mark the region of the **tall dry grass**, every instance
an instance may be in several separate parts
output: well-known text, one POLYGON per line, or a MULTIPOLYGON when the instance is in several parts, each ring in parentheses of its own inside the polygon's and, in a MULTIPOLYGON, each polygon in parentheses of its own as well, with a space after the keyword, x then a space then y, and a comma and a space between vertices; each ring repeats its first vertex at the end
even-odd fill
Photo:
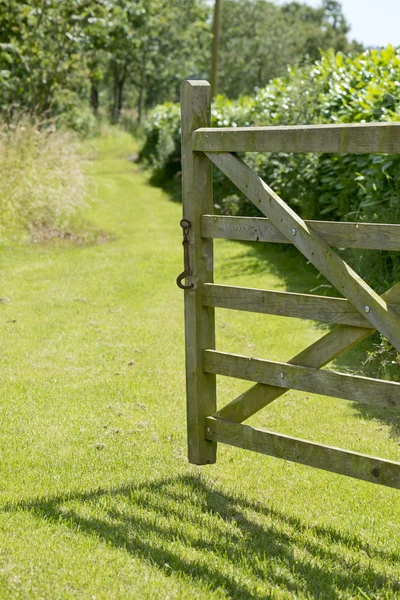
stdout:
POLYGON ((0 232, 3 233, 54 227, 62 228, 69 226, 79 212, 85 205, 85 197, 87 193, 87 182, 83 169, 82 158, 79 154, 79 141, 73 133, 56 129, 51 123, 37 122, 33 123, 27 118, 22 118, 17 123, 0 126, 0 232))

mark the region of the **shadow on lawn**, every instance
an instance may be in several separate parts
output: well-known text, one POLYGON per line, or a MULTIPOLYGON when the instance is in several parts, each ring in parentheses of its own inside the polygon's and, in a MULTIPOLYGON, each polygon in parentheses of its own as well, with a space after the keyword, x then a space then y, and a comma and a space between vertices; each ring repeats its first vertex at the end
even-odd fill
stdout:
MULTIPOLYGON (((249 274, 260 275, 267 273, 275 275, 283 281, 287 291, 301 293, 312 293, 318 295, 340 295, 335 289, 317 270, 314 266, 310 264, 304 256, 291 245, 259 242, 248 242, 234 241, 243 251, 219 267, 221 274, 225 277, 233 278, 244 273, 249 274)), ((215 252, 218 256, 218 246, 215 252)))
POLYGON ((199 476, 178 476, 148 483, 42 499, 8 506, 7 511, 27 510, 40 518, 69 527, 78 532, 94 536, 108 544, 125 550, 134 556, 150 562, 169 576, 173 573, 200 581, 214 590, 221 589, 233 599, 268 598, 275 586, 296 597, 300 592, 308 597, 331 599, 360 590, 380 596, 383 589, 390 592, 398 588, 399 582, 383 574, 390 562, 394 566, 400 563, 400 554, 370 546, 357 537, 328 527, 310 525, 276 510, 263 503, 257 503, 220 491, 199 476), (384 562, 379 573, 373 565, 374 558, 384 562))

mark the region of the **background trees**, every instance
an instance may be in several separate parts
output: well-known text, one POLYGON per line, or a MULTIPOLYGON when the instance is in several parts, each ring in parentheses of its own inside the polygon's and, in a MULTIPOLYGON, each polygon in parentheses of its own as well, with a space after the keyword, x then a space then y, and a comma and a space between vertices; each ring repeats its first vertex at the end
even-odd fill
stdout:
POLYGON ((340 3, 333 0, 323 0, 320 8, 313 8, 299 2, 291 2, 280 6, 264 0, 223 0, 220 86, 222 91, 232 98, 253 92, 255 88, 264 85, 271 79, 284 74, 288 65, 294 66, 314 61, 319 58, 321 50, 332 48, 346 52, 353 49, 361 50, 361 45, 349 42, 347 37, 349 26, 342 12, 340 3))
MULTIPOLYGON (((187 77, 209 77, 212 34, 210 4, 204 0, 52 0, 0 0, 0 107, 4 114, 18 107, 30 112, 61 114, 74 126, 85 114, 85 107, 89 107, 96 116, 101 108, 107 111, 113 121, 118 121, 124 106, 135 109, 136 118, 141 121, 144 110, 158 103, 177 100, 180 81, 187 77)), ((320 8, 315 9, 295 1, 279 6, 266 0, 223 0, 219 91, 233 98, 265 85, 271 78, 284 74, 288 64, 304 63, 318 58, 320 49, 332 48, 346 51, 352 47, 347 38, 348 28, 339 3, 333 0, 323 0, 320 8)))

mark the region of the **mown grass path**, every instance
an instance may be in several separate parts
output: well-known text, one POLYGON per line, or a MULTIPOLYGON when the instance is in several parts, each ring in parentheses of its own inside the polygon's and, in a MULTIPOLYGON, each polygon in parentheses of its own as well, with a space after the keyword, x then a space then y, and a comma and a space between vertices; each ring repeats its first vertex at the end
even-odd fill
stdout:
MULTIPOLYGON (((226 447, 220 448, 218 464, 200 469, 187 465, 185 454, 184 366, 182 294, 175 285, 175 277, 182 269, 179 220, 181 207, 147 183, 146 177, 126 158, 135 148, 126 135, 96 142, 94 167, 99 199, 89 217, 98 226, 116 237, 103 244, 88 246, 67 243, 3 247, 0 254, 1 296, 11 300, 0 305, 1 342, 0 467, 0 598, 122 598, 245 598, 364 598, 389 599, 400 597, 400 492, 226 447)), ((399 458, 399 420, 394 412, 361 409, 352 403, 290 392, 252 421, 271 429, 395 459, 399 458)), ((321 281, 293 252, 271 248, 261 252, 256 245, 217 242, 217 282, 308 292, 321 281)), ((218 349, 286 360, 325 331, 308 322, 218 311, 218 349)), ((220 379, 218 388, 222 403, 247 387, 245 383, 220 379)))

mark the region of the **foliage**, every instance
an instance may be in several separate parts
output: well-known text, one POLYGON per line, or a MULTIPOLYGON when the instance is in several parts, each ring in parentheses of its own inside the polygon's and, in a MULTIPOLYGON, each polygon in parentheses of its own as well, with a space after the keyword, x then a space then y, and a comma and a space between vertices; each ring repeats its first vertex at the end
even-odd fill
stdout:
POLYGON ((207 63, 210 28, 208 20, 208 7, 205 0, 172 0, 66 0, 62 2, 55 0, 0 0, 0 107, 5 112, 11 104, 37 114, 50 111, 54 115, 74 111, 84 99, 97 115, 100 102, 100 88, 107 87, 107 101, 111 101, 111 110, 114 120, 118 120, 123 102, 122 94, 127 81, 134 89, 134 96, 140 115, 145 102, 152 103, 167 96, 172 88, 175 97, 179 82, 186 76, 194 75, 205 68, 207 63), (66 96, 75 101, 71 107, 62 100, 66 96))
POLYGON ((1 90, 0 103, 3 110, 16 105, 26 110, 40 114, 51 109, 57 114, 65 108, 59 105, 65 90, 80 97, 87 92, 88 80, 87 65, 84 58, 85 52, 93 43, 99 21, 107 18, 110 3, 105 0, 90 2, 86 0, 65 0, 61 2, 54 0, 32 0, 28 1, 10 0, 0 2, 1 43, 0 47, 1 72, 1 90))
MULTIPOLYGON (((222 97, 217 98, 212 110, 213 125, 219 126, 352 122, 396 120, 400 119, 400 85, 398 79, 400 64, 400 51, 388 46, 388 49, 367 51, 353 57, 329 51, 312 65, 289 69, 285 78, 275 79, 253 98, 244 97, 235 103, 222 97)), ((281 154, 248 154, 246 159, 290 204, 298 209, 304 217, 337 220, 360 220, 397 222, 400 217, 400 157, 380 155, 339 155, 281 154)), ((152 149, 144 148, 143 157, 151 165, 164 168, 179 155, 179 111, 174 105, 165 105, 156 109, 146 125, 148 135, 152 140, 152 149), (162 144, 157 144, 157 136, 164 139, 162 144)), ((216 197, 218 201, 237 192, 222 176, 217 175, 216 197)))
POLYGON ((399 371, 400 363, 400 354, 384 336, 379 336, 379 341, 373 345, 372 350, 369 350, 367 359, 363 364, 364 372, 373 374, 373 375, 383 379, 395 381, 400 381, 400 375, 399 371))
POLYGON ((254 89, 264 85, 273 78, 284 75, 287 65, 294 66, 315 61, 320 57, 320 51, 330 49, 346 52, 357 48, 357 44, 350 44, 347 38, 349 27, 343 15, 339 1, 324 0, 317 9, 298 2, 287 3, 282 6, 263 0, 224 0, 222 7, 222 24, 220 71, 220 90, 232 99, 247 93, 254 93, 254 89))
MULTIPOLYGON (((36 114, 50 111, 52 116, 70 112, 69 122, 84 132, 94 124, 87 118, 83 124, 75 117, 85 102, 97 117, 102 106, 109 112, 113 121, 120 121, 122 108, 134 108, 140 124, 143 112, 161 102, 178 100, 179 84, 185 78, 206 78, 209 72, 211 39, 210 3, 206 0, 62 0, 0 0, 0 112, 6 113, 11 105, 36 114)), ((295 2, 280 6, 266 0, 224 0, 223 29, 220 63, 220 90, 234 98, 263 85, 272 77, 284 74, 287 64, 306 63, 319 56, 319 48, 349 49, 353 46, 347 40, 348 28, 337 1, 325 0, 317 10, 295 2)))
POLYGON ((0 129, 0 168, 2 175, 0 179, 0 233, 7 234, 13 231, 23 231, 29 229, 63 227, 68 225, 80 209, 84 207, 87 188, 78 151, 78 144, 73 134, 57 129, 49 123, 33 123, 29 118, 23 118, 0 129))
POLYGON ((180 156, 181 152, 180 131, 179 123, 180 121, 180 109, 179 105, 171 103, 166 104, 156 107, 152 113, 151 121, 147 121, 144 127, 146 136, 144 145, 140 153, 142 160, 151 166, 154 170, 165 169, 165 177, 168 179, 174 176, 180 168, 180 156))

